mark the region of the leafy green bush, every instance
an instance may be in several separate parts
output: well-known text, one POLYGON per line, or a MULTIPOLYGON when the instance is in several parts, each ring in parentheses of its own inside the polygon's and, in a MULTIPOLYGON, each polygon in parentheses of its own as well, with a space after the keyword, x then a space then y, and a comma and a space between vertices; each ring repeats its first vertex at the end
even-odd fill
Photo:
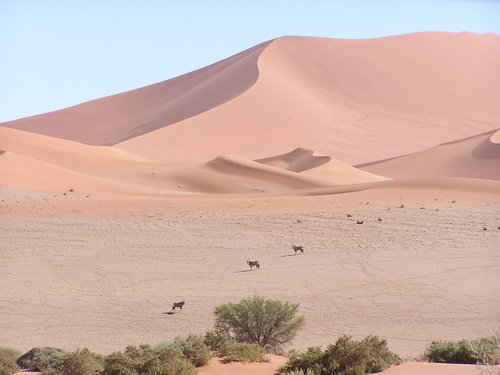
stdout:
POLYGON ((256 344, 241 343, 237 343, 228 347, 225 358, 224 358, 223 362, 227 363, 228 362, 270 362, 265 356, 266 352, 264 348, 256 344))
POLYGON ((193 365, 189 362, 183 354, 180 349, 169 343, 153 348, 149 345, 129 346, 122 352, 113 353, 106 357, 104 371, 101 375, 195 375, 196 371, 193 365))
POLYGON ((56 373, 59 375, 100 375, 104 369, 104 356, 90 352, 90 350, 86 348, 83 349, 77 349, 76 351, 68 353, 64 356, 61 366, 56 373))
POLYGON ((20 353, 16 350, 11 348, 5 347, 0 347, 0 375, 10 375, 20 370, 16 363, 16 358, 20 353))
POLYGON ((226 354, 229 347, 235 344, 235 341, 227 334, 222 333, 215 330, 211 330, 206 332, 204 338, 204 343, 210 350, 222 353, 222 354, 226 354))
POLYGON ((280 346, 292 340, 296 335, 299 329, 303 327, 304 323, 304 316, 296 316, 299 305, 288 302, 284 302, 277 300, 267 300, 258 296, 241 300, 239 303, 230 303, 217 306, 214 312, 216 320, 215 325, 216 330, 229 335, 239 342, 254 343, 263 346, 280 346))
POLYGON ((195 367, 199 367, 207 364, 212 357, 210 350, 204 342, 204 338, 201 336, 191 334, 185 338, 178 337, 174 340, 173 345, 178 348, 183 354, 195 367))
POLYGON ((306 373, 311 369, 315 375, 363 375, 367 373, 379 372, 390 366, 401 362, 400 357, 388 350, 386 341, 374 336, 368 336, 359 341, 354 340, 349 336, 341 336, 335 344, 329 345, 324 352, 318 347, 313 347, 309 348, 303 353, 291 357, 279 370, 280 375, 291 371, 300 370, 306 373))
POLYGON ((454 342, 448 341, 433 341, 427 348, 424 354, 424 358, 431 362, 445 363, 480 364, 489 364, 494 365, 500 363, 500 333, 490 337, 480 338, 473 340, 462 340, 454 342))
POLYGON ((64 358, 67 353, 62 349, 51 347, 36 347, 24 354, 17 360, 17 364, 22 368, 32 371, 39 371, 47 373, 55 373, 55 371, 61 368, 64 358))

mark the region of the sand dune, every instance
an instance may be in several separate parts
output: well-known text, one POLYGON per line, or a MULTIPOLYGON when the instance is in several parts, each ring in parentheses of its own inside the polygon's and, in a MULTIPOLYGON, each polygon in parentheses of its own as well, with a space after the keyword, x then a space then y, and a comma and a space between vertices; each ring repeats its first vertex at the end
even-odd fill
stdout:
POLYGON ((365 171, 395 178, 408 178, 436 176, 464 177, 500 180, 500 154, 499 129, 455 141, 442 144, 430 149, 391 159, 378 161, 359 165, 357 167, 365 171))
POLYGON ((271 157, 256 160, 257 162, 291 171, 298 172, 303 176, 308 176, 328 181, 330 186, 344 185, 349 184, 358 184, 370 182, 387 180, 386 178, 362 171, 338 160, 333 159, 332 157, 320 154, 314 151, 301 148, 297 148, 291 152, 271 157))
POLYGON ((120 143, 120 147, 156 160, 193 162, 212 159, 222 153, 231 153, 254 159, 285 152, 300 146, 316 150, 350 164, 367 162, 414 152, 448 141, 490 130, 496 126, 500 113, 500 91, 495 83, 500 77, 497 62, 500 57, 500 36, 492 35, 433 33, 420 33, 395 37, 366 40, 342 40, 319 38, 285 37, 275 40, 267 46, 258 59, 259 78, 251 88, 232 100, 199 115, 162 129, 120 143))
POLYGON ((298 149, 287 154, 254 161, 234 155, 223 155, 203 164, 191 164, 173 165, 151 162, 143 158, 114 147, 92 146, 8 128, 0 128, 0 148, 5 151, 0 157, 0 163, 3 172, 0 181, 3 186, 32 190, 60 192, 75 189, 81 192, 124 193, 149 195, 187 193, 237 194, 245 193, 280 192, 340 185, 347 183, 360 183, 384 179, 332 159, 327 156, 318 156, 312 151, 298 149), (278 167, 279 162, 287 164, 286 168, 278 167), (317 167, 318 160, 327 162, 317 167))
POLYGON ((167 126, 208 110, 234 98, 249 88, 256 81, 258 74, 256 59, 269 42, 266 42, 219 62, 196 71, 169 80, 145 87, 92 101, 62 110, 4 123, 5 126, 94 145, 110 145, 167 126))
POLYGON ((322 165, 329 162, 332 158, 329 156, 319 154, 314 151, 301 148, 297 148, 291 152, 266 158, 256 160, 257 162, 296 172, 302 172, 322 165))
POLYGON ((154 164, 140 157, 116 148, 100 146, 90 146, 75 142, 32 133, 19 130, 0 127, 0 148, 6 151, 0 158, 0 162, 2 173, 0 177, 0 186, 5 186, 37 191, 63 192, 72 189, 89 192, 104 192, 135 193, 139 192, 146 193, 154 191, 143 182, 143 177, 154 164))
POLYGON ((7 123, 2 125, 92 144, 109 145, 125 140, 120 147, 151 159, 170 163, 205 162, 223 154, 232 153, 251 159, 258 159, 303 146, 352 164, 368 162, 418 151, 440 143, 484 132, 496 126, 500 113, 500 91, 497 84, 500 74, 497 63, 500 58, 500 36, 492 34, 452 33, 419 33, 371 40, 346 40, 304 37, 284 37, 260 45, 201 70, 144 88, 90 102, 64 110, 7 123))

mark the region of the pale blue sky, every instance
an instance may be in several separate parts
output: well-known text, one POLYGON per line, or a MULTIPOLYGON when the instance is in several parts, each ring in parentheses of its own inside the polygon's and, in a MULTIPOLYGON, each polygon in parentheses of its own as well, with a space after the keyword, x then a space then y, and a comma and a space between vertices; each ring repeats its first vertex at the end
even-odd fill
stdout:
POLYGON ((210 64, 264 41, 285 35, 300 35, 355 39, 377 37, 421 31, 463 31, 500 33, 500 1, 492 0, 305 0, 301 1, 287 0, 174 0, 170 1, 138 0, 0 0, 0 122, 60 109, 86 101, 159 82, 210 64))

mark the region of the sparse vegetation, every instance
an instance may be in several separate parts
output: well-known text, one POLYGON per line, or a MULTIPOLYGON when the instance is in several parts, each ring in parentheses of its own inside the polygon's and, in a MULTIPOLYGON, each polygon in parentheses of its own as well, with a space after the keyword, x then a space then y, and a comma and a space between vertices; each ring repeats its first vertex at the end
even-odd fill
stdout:
POLYGON ((424 358, 430 362, 447 363, 480 364, 486 364, 493 365, 500 364, 500 332, 492 336, 473 340, 462 340, 453 342, 449 341, 434 341, 429 345, 424 354, 424 358))
POLYGON ((188 361, 192 363, 195 367, 199 367, 207 364, 212 357, 209 347, 204 343, 204 337, 192 334, 184 338, 177 337, 172 344, 181 351, 188 361))
POLYGON ((31 371, 40 371, 46 373, 50 373, 61 368, 65 356, 67 352, 61 349, 53 347, 35 347, 23 355, 17 360, 17 364, 22 368, 31 371))
POLYGON ((374 336, 368 336, 359 341, 354 340, 349 336, 341 336, 335 344, 329 345, 324 352, 318 347, 310 347, 305 352, 292 356, 284 366, 279 370, 279 374, 286 374, 292 371, 300 371, 304 372, 311 371, 316 375, 362 375, 369 373, 380 372, 391 365, 400 363, 402 359, 388 349, 386 341, 374 336))
POLYGON ((153 348, 149 345, 129 346, 122 352, 116 352, 106 357, 105 362, 105 368, 101 375, 192 375, 196 374, 195 368, 186 358, 179 349, 172 344, 168 345, 163 345, 158 348, 153 348))
POLYGON ((237 343, 228 347, 224 360, 225 363, 238 361, 239 362, 269 362, 265 355, 267 351, 262 347, 256 344, 241 343, 237 343))
POLYGON ((215 330, 210 330, 205 333, 204 340, 205 345, 211 350, 220 353, 224 355, 226 354, 230 346, 237 343, 227 334, 219 332, 215 330))
POLYGON ((59 375, 98 375, 102 373, 104 369, 104 356, 91 352, 88 348, 78 349, 73 352, 67 353, 63 358, 61 365, 58 369, 54 369, 53 373, 59 375))
POLYGON ((215 327, 217 331, 232 337, 238 342, 257 344, 263 347, 268 346, 280 346, 291 341, 296 335, 299 329, 303 327, 304 323, 304 316, 296 316, 299 305, 288 302, 284 302, 277 300, 265 299, 255 295, 254 297, 241 300, 239 303, 230 303, 217 306, 214 312, 216 318, 215 327))
POLYGON ((16 350, 12 348, 8 347, 0 347, 0 375, 10 375, 20 370, 16 363, 16 358, 20 353, 16 350))

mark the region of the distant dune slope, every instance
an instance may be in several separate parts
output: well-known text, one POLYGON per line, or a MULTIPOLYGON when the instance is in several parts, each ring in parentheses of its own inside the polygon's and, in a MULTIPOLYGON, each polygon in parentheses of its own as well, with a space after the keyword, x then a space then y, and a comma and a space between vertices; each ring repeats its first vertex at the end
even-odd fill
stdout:
POLYGON ((358 165, 357 167, 365 171, 395 178, 436 177, 464 177, 500 180, 500 130, 494 130, 467 138, 442 144, 426 150, 390 159, 358 165))
POLYGON ((418 151, 441 143, 487 131, 497 127, 500 114, 500 67, 500 35, 489 34, 428 32, 365 40, 347 40, 306 37, 284 37, 262 44, 200 70, 157 84, 89 102, 63 110, 6 123, 1 125, 94 145, 112 145, 118 143, 121 148, 154 160, 171 163, 188 162, 205 162, 222 154, 233 153, 253 160, 285 152, 298 147, 305 147, 353 164, 363 163, 418 151))
POLYGON ((134 90, 88 102, 58 111, 4 123, 4 126, 71 140, 93 145, 112 145, 124 140, 170 125, 208 110, 237 96, 254 84, 258 77, 257 58, 269 42, 265 42, 219 62, 187 74, 162 82, 134 90))
POLYGON ((259 77, 256 83, 241 95, 217 107, 168 127, 119 143, 120 147, 156 160, 175 162, 182 161, 190 162, 207 161, 223 153, 233 153, 252 159, 258 159, 269 155, 283 153, 300 146, 315 150, 351 164, 367 162, 414 152, 448 141, 477 134, 497 127, 500 114, 500 88, 497 83, 500 79, 500 36, 492 34, 452 33, 418 33, 406 35, 367 40, 347 40, 301 37, 285 37, 275 40, 268 45, 258 59, 259 77))
POLYGON ((73 189, 81 192, 154 195, 186 193, 234 194, 272 192, 288 192, 299 189, 311 189, 353 183, 372 182, 381 178, 325 156, 318 156, 313 151, 298 149, 287 154, 264 159, 272 164, 280 160, 289 162, 287 169, 247 159, 234 155, 224 155, 202 164, 189 164, 173 165, 150 161, 111 146, 92 146, 9 128, 0 128, 0 186, 42 191, 63 192, 73 189), (331 164, 336 162, 336 169, 314 171, 331 164), (329 161, 319 167, 316 159, 329 161))

